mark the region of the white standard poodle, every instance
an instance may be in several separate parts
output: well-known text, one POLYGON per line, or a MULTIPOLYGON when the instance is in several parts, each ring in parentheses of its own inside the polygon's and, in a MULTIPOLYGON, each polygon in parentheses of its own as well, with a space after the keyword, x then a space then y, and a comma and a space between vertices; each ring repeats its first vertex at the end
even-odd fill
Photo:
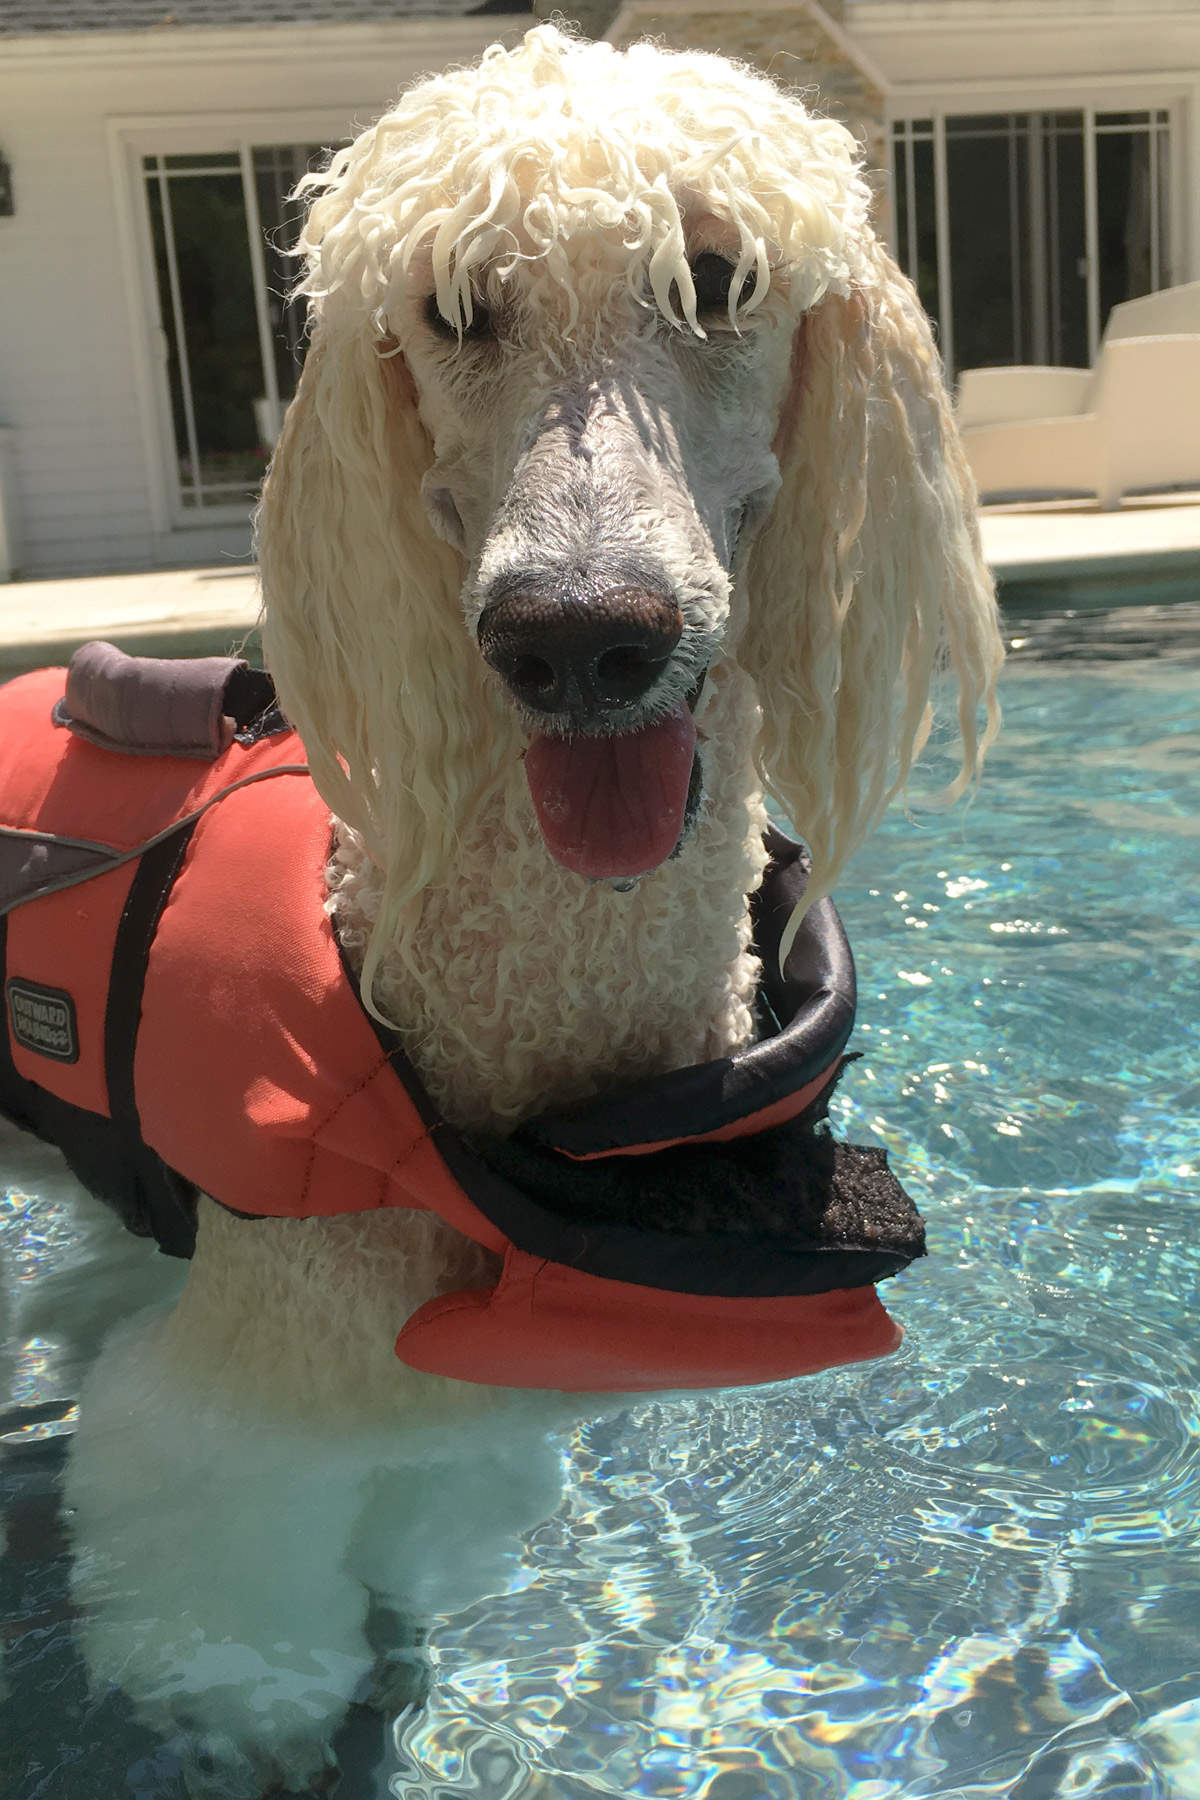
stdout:
MULTIPOLYGON (((810 903, 825 896, 909 776, 929 734, 931 678, 946 663, 958 683, 955 797, 973 782, 996 721, 997 625, 966 474, 926 317, 877 233, 851 135, 763 77, 715 56, 579 43, 546 25, 468 67, 422 81, 316 177, 302 243, 312 342, 258 514, 268 662, 321 794, 337 820, 327 902, 369 1007, 397 1032, 437 1109, 457 1129, 502 1135, 542 1111, 741 1050, 759 1030, 749 899, 763 878, 768 794, 811 847, 810 903)), ((126 1684, 148 1716, 226 1732, 228 1765, 302 1785, 379 1646, 363 1622, 365 1589, 389 1617, 477 1592, 503 1533, 553 1503, 557 1464, 538 1444, 569 1403, 415 1373, 392 1353, 398 1326, 430 1297, 489 1280, 490 1253, 426 1210, 247 1222, 202 1199, 195 1259, 174 1312, 113 1341, 87 1395, 72 1481, 92 1665, 126 1684)))

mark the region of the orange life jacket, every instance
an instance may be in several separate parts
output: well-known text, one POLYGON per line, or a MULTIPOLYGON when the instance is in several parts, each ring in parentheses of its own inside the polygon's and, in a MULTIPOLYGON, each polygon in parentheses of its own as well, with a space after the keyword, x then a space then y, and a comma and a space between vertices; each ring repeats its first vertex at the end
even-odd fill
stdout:
POLYGON ((853 1016, 853 963, 830 902, 811 910, 785 976, 771 975, 772 953, 805 879, 801 848, 774 833, 772 876, 755 902, 769 1032, 745 1051, 537 1118, 506 1142, 464 1136, 440 1118, 395 1037, 367 1014, 323 907, 332 822, 310 780, 298 738, 269 707, 266 678, 224 660, 214 666, 213 740, 196 748, 113 741, 72 712, 63 669, 41 671, 0 688, 0 961, 5 975, 7 1033, 0 1032, 0 1111, 62 1147, 80 1180, 169 1253, 191 1254, 198 1189, 250 1221, 361 1212, 377 1207, 429 1209, 504 1259, 497 1285, 429 1300, 402 1326, 395 1349, 406 1365, 475 1382, 566 1390, 623 1391, 758 1383, 882 1355, 901 1338, 871 1285, 924 1252, 920 1221, 878 1151, 838 1151, 855 1191, 848 1208, 835 1183, 815 1202, 796 1159, 824 1141, 810 1132, 839 1074, 853 1016), (808 1214, 735 1230, 646 1215, 640 1196, 749 1181, 765 1158, 786 1215, 794 1175, 808 1214), (225 693, 243 682, 242 718, 225 693))

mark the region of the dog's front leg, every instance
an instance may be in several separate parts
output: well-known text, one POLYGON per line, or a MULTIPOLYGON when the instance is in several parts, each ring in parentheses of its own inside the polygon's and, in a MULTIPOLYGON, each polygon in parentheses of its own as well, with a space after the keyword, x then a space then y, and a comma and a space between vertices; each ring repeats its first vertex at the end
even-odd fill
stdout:
POLYGON ((423 1697, 432 1679, 420 1648, 428 1618, 463 1611, 485 1596, 508 1591, 521 1558, 521 1535, 557 1511, 564 1489, 563 1454, 541 1423, 516 1424, 504 1443, 476 1445, 472 1429, 444 1436, 439 1443, 395 1443, 392 1464, 373 1471, 347 1561, 372 1597, 367 1633, 377 1656, 369 1698, 382 1709, 394 1711, 423 1697))
POLYGON ((388 1391, 403 1380, 391 1346, 406 1311, 406 1258, 380 1229, 355 1220, 246 1223, 203 1201, 197 1247, 184 1293, 173 1312, 145 1314, 110 1338, 86 1385, 69 1476, 83 1645, 94 1679, 121 1684, 150 1726, 174 1738, 194 1764, 212 1759, 228 1792, 256 1796, 271 1779, 302 1790, 330 1761, 329 1742, 349 1700, 367 1684, 374 1656, 364 1632, 368 1595, 346 1564, 346 1550, 396 1408, 388 1391))
POLYGON ((218 1793, 253 1800, 273 1781, 302 1793, 333 1763, 329 1744, 348 1703, 366 1684, 374 1657, 364 1634, 365 1594, 342 1562, 362 1500, 365 1473, 360 1448, 346 1441, 330 1443, 319 1431, 259 1414, 198 1383, 170 1361, 164 1315, 151 1313, 118 1330, 87 1380, 68 1476, 81 1642, 93 1684, 116 1683, 128 1693, 144 1721, 178 1749, 189 1777, 203 1793, 206 1769, 218 1793))
POLYGON ((331 1763, 330 1741, 350 1699, 396 1702, 420 1691, 417 1611, 450 1609, 507 1584, 516 1530, 555 1509, 560 1467, 545 1433, 580 1410, 560 1396, 474 1387, 405 1370, 392 1351, 399 1325, 433 1291, 486 1278, 483 1254, 429 1215, 397 1213, 324 1220, 244 1222, 203 1201, 198 1246, 186 1288, 175 1312, 143 1315, 109 1341, 85 1387, 69 1479, 84 1649, 94 1677, 126 1688, 149 1725, 180 1740, 185 1755, 217 1762, 222 1793, 256 1796, 270 1780, 302 1790, 331 1763))

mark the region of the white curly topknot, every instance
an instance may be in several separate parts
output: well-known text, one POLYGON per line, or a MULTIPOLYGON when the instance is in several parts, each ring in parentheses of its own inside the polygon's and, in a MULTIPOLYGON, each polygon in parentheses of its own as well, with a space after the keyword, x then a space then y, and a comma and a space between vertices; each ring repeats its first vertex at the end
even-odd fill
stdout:
POLYGON ((839 123, 814 116, 758 73, 704 53, 668 54, 646 43, 619 54, 609 45, 577 43, 552 26, 541 26, 512 49, 493 45, 477 67, 436 76, 410 89, 377 124, 301 185, 317 193, 302 242, 309 270, 302 287, 322 310, 342 300, 373 315, 380 332, 417 251, 428 249, 442 313, 471 323, 471 274, 498 261, 532 261, 570 296, 572 323, 578 313, 566 244, 583 230, 606 235, 622 256, 631 290, 646 280, 662 313, 676 319, 670 287, 676 283, 685 320, 699 332, 681 204, 736 231, 740 251, 730 293, 731 318, 747 276, 754 280, 742 310, 752 311, 764 301, 774 270, 786 267, 794 305, 807 310, 829 291, 845 295, 852 274, 847 239, 861 234, 869 204, 869 190, 856 172, 854 139, 839 123))

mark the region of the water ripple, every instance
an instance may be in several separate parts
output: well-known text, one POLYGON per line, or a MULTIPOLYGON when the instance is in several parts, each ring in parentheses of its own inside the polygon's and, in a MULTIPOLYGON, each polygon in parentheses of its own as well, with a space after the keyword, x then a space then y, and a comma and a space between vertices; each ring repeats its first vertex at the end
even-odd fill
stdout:
MULTIPOLYGON (((423 1795, 432 1772, 462 1766, 468 1743, 527 1758, 520 1794, 686 1796, 688 1800, 1052 1800, 1200 1800, 1200 1232, 1200 900, 1194 646, 1174 635, 1162 662, 1086 668, 1050 660, 1009 677, 1005 733, 984 790, 963 822, 890 823, 867 849, 841 902, 859 960, 863 1051, 834 1104, 840 1128, 890 1149, 928 1217, 933 1255, 887 1288, 907 1342, 890 1362, 739 1396, 654 1403, 577 1435, 568 1504, 527 1543, 530 1586, 446 1623, 435 1633, 444 1679, 428 1712, 399 1732, 407 1770, 397 1795, 423 1795)), ((1053 657, 1061 635, 1041 625, 1029 633, 1053 657)))
MULTIPOLYGON (((834 1100, 837 1129, 888 1148, 929 1220, 931 1255, 886 1289, 907 1341, 889 1361, 736 1395, 655 1399, 576 1431, 563 1507, 529 1534, 510 1589, 432 1626, 437 1682, 428 1705, 396 1721, 395 1800, 596 1800, 1200 1800, 1200 897, 1196 606, 1172 613, 1011 622, 1021 658, 1005 684, 1006 727, 981 794, 964 817, 890 821, 865 850, 839 897, 859 961, 862 1052, 834 1100)), ((12 1185, 38 1198, 0 1211, 23 1291, 86 1250, 68 1242, 50 1181, 9 1158, 12 1185)), ((23 1312, 22 1406, 71 1399, 35 1306, 23 1312)), ((20 1655, 41 1654, 26 1629, 20 1655)))

